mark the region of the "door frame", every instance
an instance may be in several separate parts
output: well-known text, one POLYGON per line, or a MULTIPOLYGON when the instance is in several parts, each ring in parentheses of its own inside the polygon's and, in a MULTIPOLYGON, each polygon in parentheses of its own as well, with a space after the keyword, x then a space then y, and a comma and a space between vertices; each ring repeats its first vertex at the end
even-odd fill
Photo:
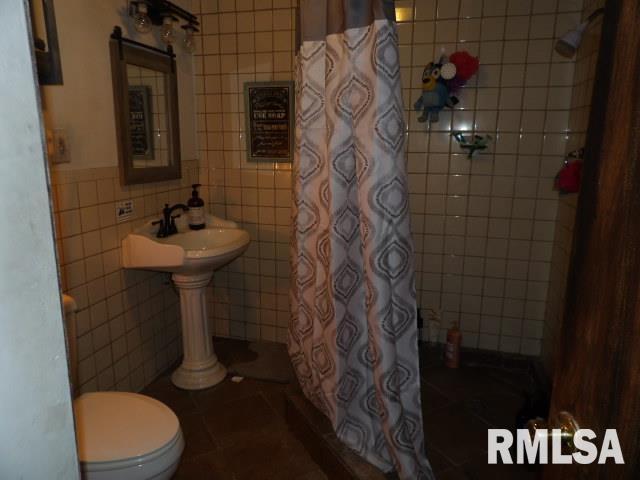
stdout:
POLYGON ((567 282, 563 320, 555 347, 550 420, 562 410, 572 413, 580 426, 594 430, 600 441, 605 428, 616 428, 624 456, 626 465, 555 466, 545 468, 544 477, 549 479, 596 478, 629 478, 640 469, 640 343, 640 3, 636 0, 608 0, 605 5, 598 62, 585 150, 581 189, 578 200, 570 265, 567 282))
POLYGON ((30 27, 29 5, 25 0, 1 0, 0 7, 4 38, 0 45, 0 175, 0 201, 5 206, 5 217, 0 240, 0 369, 0 383, 3 387, 0 408, 2 423, 0 430, 0 477, 9 479, 26 478, 62 478, 72 480, 79 478, 79 472, 65 340, 52 215, 50 204, 44 128, 30 27))

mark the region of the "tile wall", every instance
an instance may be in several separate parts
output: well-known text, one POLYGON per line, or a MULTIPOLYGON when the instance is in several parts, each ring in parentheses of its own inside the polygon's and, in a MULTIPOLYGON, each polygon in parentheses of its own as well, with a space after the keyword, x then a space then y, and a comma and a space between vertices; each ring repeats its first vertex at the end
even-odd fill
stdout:
MULTIPOLYGON (((578 194, 570 194, 559 197, 550 276, 550 285, 544 327, 544 338, 542 352, 543 360, 548 372, 553 372, 553 351, 557 333, 563 318, 565 288, 568 274, 578 194)), ((576 55, 575 72, 570 114, 567 152, 584 147, 586 138, 599 49, 601 22, 601 18, 591 26, 584 35, 582 44, 576 55)), ((604 6, 604 0, 586 0, 582 16, 584 19, 597 8, 604 6)))
POLYGON ((425 134, 425 126, 416 122, 416 113, 409 112, 408 160, 412 197, 414 237, 419 254, 417 262, 421 276, 418 280, 422 308, 430 306, 441 310, 444 329, 453 321, 460 321, 465 346, 535 355, 540 354, 558 195, 553 189, 553 178, 561 164, 565 148, 574 64, 553 52, 554 37, 579 21, 580 4, 566 1, 495 1, 427 2, 416 0, 414 21, 400 26, 402 63, 404 67, 405 105, 418 97, 423 59, 460 48, 479 56, 482 65, 475 82, 463 91, 455 111, 445 116, 425 134), (451 130, 471 131, 495 137, 490 152, 469 160, 451 139, 451 130))
POLYGON ((121 253, 120 240, 142 222, 159 217, 161 208, 165 203, 185 202, 190 196, 190 184, 197 180, 197 161, 183 161, 183 180, 124 187, 120 186, 117 167, 94 168, 62 171, 54 168, 51 173, 51 185, 56 233, 56 239, 63 291, 75 298, 78 305, 77 324, 79 391, 114 390, 139 391, 177 360, 182 350, 180 332, 179 301, 167 274, 122 269, 120 263, 121 253), (116 201, 132 200, 134 204, 134 218, 122 223, 116 223, 116 201))
POLYGON ((289 318, 289 265, 288 261, 291 189, 291 164, 247 162, 245 155, 243 85, 246 81, 293 80, 294 10, 295 0, 256 0, 220 1, 200 0, 200 16, 202 23, 201 44, 196 57, 196 82, 200 156, 200 182, 209 187, 202 191, 213 213, 239 222, 251 233, 252 241, 248 250, 242 257, 214 275, 209 310, 216 335, 284 342, 289 318))
MULTIPOLYGON (((553 53, 554 37, 580 22, 583 0, 400 0, 396 1, 404 95, 408 129, 406 146, 411 197, 412 225, 416 248, 417 284, 420 307, 437 309, 443 318, 439 329, 431 329, 432 338, 442 338, 451 322, 460 322, 465 346, 535 355, 540 355, 559 195, 551 187, 567 146, 575 63, 553 53), (462 91, 456 110, 442 113, 439 123, 429 126, 417 122, 417 114, 409 109, 420 94, 422 68, 443 51, 449 53, 462 48, 480 57, 481 69, 476 79, 462 91), (494 140, 488 152, 469 160, 450 137, 453 130, 493 135, 494 140)), ((245 158, 242 88, 245 81, 293 78, 294 0, 201 0, 202 35, 196 70, 201 178, 212 212, 241 222, 251 233, 253 241, 248 253, 215 276, 211 312, 216 334, 245 338, 284 341, 288 319, 288 239, 290 207, 290 165, 248 163, 245 158)))

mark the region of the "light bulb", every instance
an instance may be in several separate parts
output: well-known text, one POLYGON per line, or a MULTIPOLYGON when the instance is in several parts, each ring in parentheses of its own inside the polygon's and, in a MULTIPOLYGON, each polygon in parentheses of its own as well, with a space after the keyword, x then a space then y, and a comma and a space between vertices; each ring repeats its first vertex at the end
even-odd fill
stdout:
POLYGON ((184 32, 183 46, 187 52, 192 53, 196 52, 196 45, 195 32, 198 31, 196 27, 190 24, 183 26, 184 32))
POLYGON ((141 1, 136 4, 136 12, 133 17, 134 25, 135 30, 141 33, 149 33, 152 28, 152 24, 151 20, 148 15, 148 11, 147 4, 141 1))
POLYGON ((161 39, 165 44, 170 45, 175 42, 174 18, 171 16, 167 16, 163 18, 163 23, 161 33, 161 39))

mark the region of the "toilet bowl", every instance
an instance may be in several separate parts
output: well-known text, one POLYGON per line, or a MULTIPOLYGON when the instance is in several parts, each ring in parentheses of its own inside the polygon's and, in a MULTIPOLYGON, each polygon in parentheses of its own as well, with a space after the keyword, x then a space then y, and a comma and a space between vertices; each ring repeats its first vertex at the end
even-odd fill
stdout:
MULTIPOLYGON (((73 403, 79 459, 83 480, 169 480, 176 470, 185 445, 178 418, 170 408, 155 399, 140 394, 124 392, 93 392, 83 394, 76 398, 73 403)), ((63 300, 68 339, 70 369, 73 383, 75 385, 77 369, 75 315, 77 309, 74 299, 63 294, 63 300)))
POLYGON ((184 447, 184 443, 178 419, 170 409, 160 402, 144 395, 122 392, 98 392, 83 394, 74 401, 78 450, 83 478, 93 480, 124 479, 122 480, 169 479, 176 469, 184 447))

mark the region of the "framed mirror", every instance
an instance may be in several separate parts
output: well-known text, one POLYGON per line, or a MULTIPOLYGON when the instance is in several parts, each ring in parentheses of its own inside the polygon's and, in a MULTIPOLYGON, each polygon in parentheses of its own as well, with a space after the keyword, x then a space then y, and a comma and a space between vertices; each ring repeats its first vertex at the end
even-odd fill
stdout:
POLYGON ((167 52, 124 38, 119 27, 115 28, 110 40, 110 45, 120 176, 122 185, 137 184, 181 178, 178 100, 175 57, 170 46, 167 52))

